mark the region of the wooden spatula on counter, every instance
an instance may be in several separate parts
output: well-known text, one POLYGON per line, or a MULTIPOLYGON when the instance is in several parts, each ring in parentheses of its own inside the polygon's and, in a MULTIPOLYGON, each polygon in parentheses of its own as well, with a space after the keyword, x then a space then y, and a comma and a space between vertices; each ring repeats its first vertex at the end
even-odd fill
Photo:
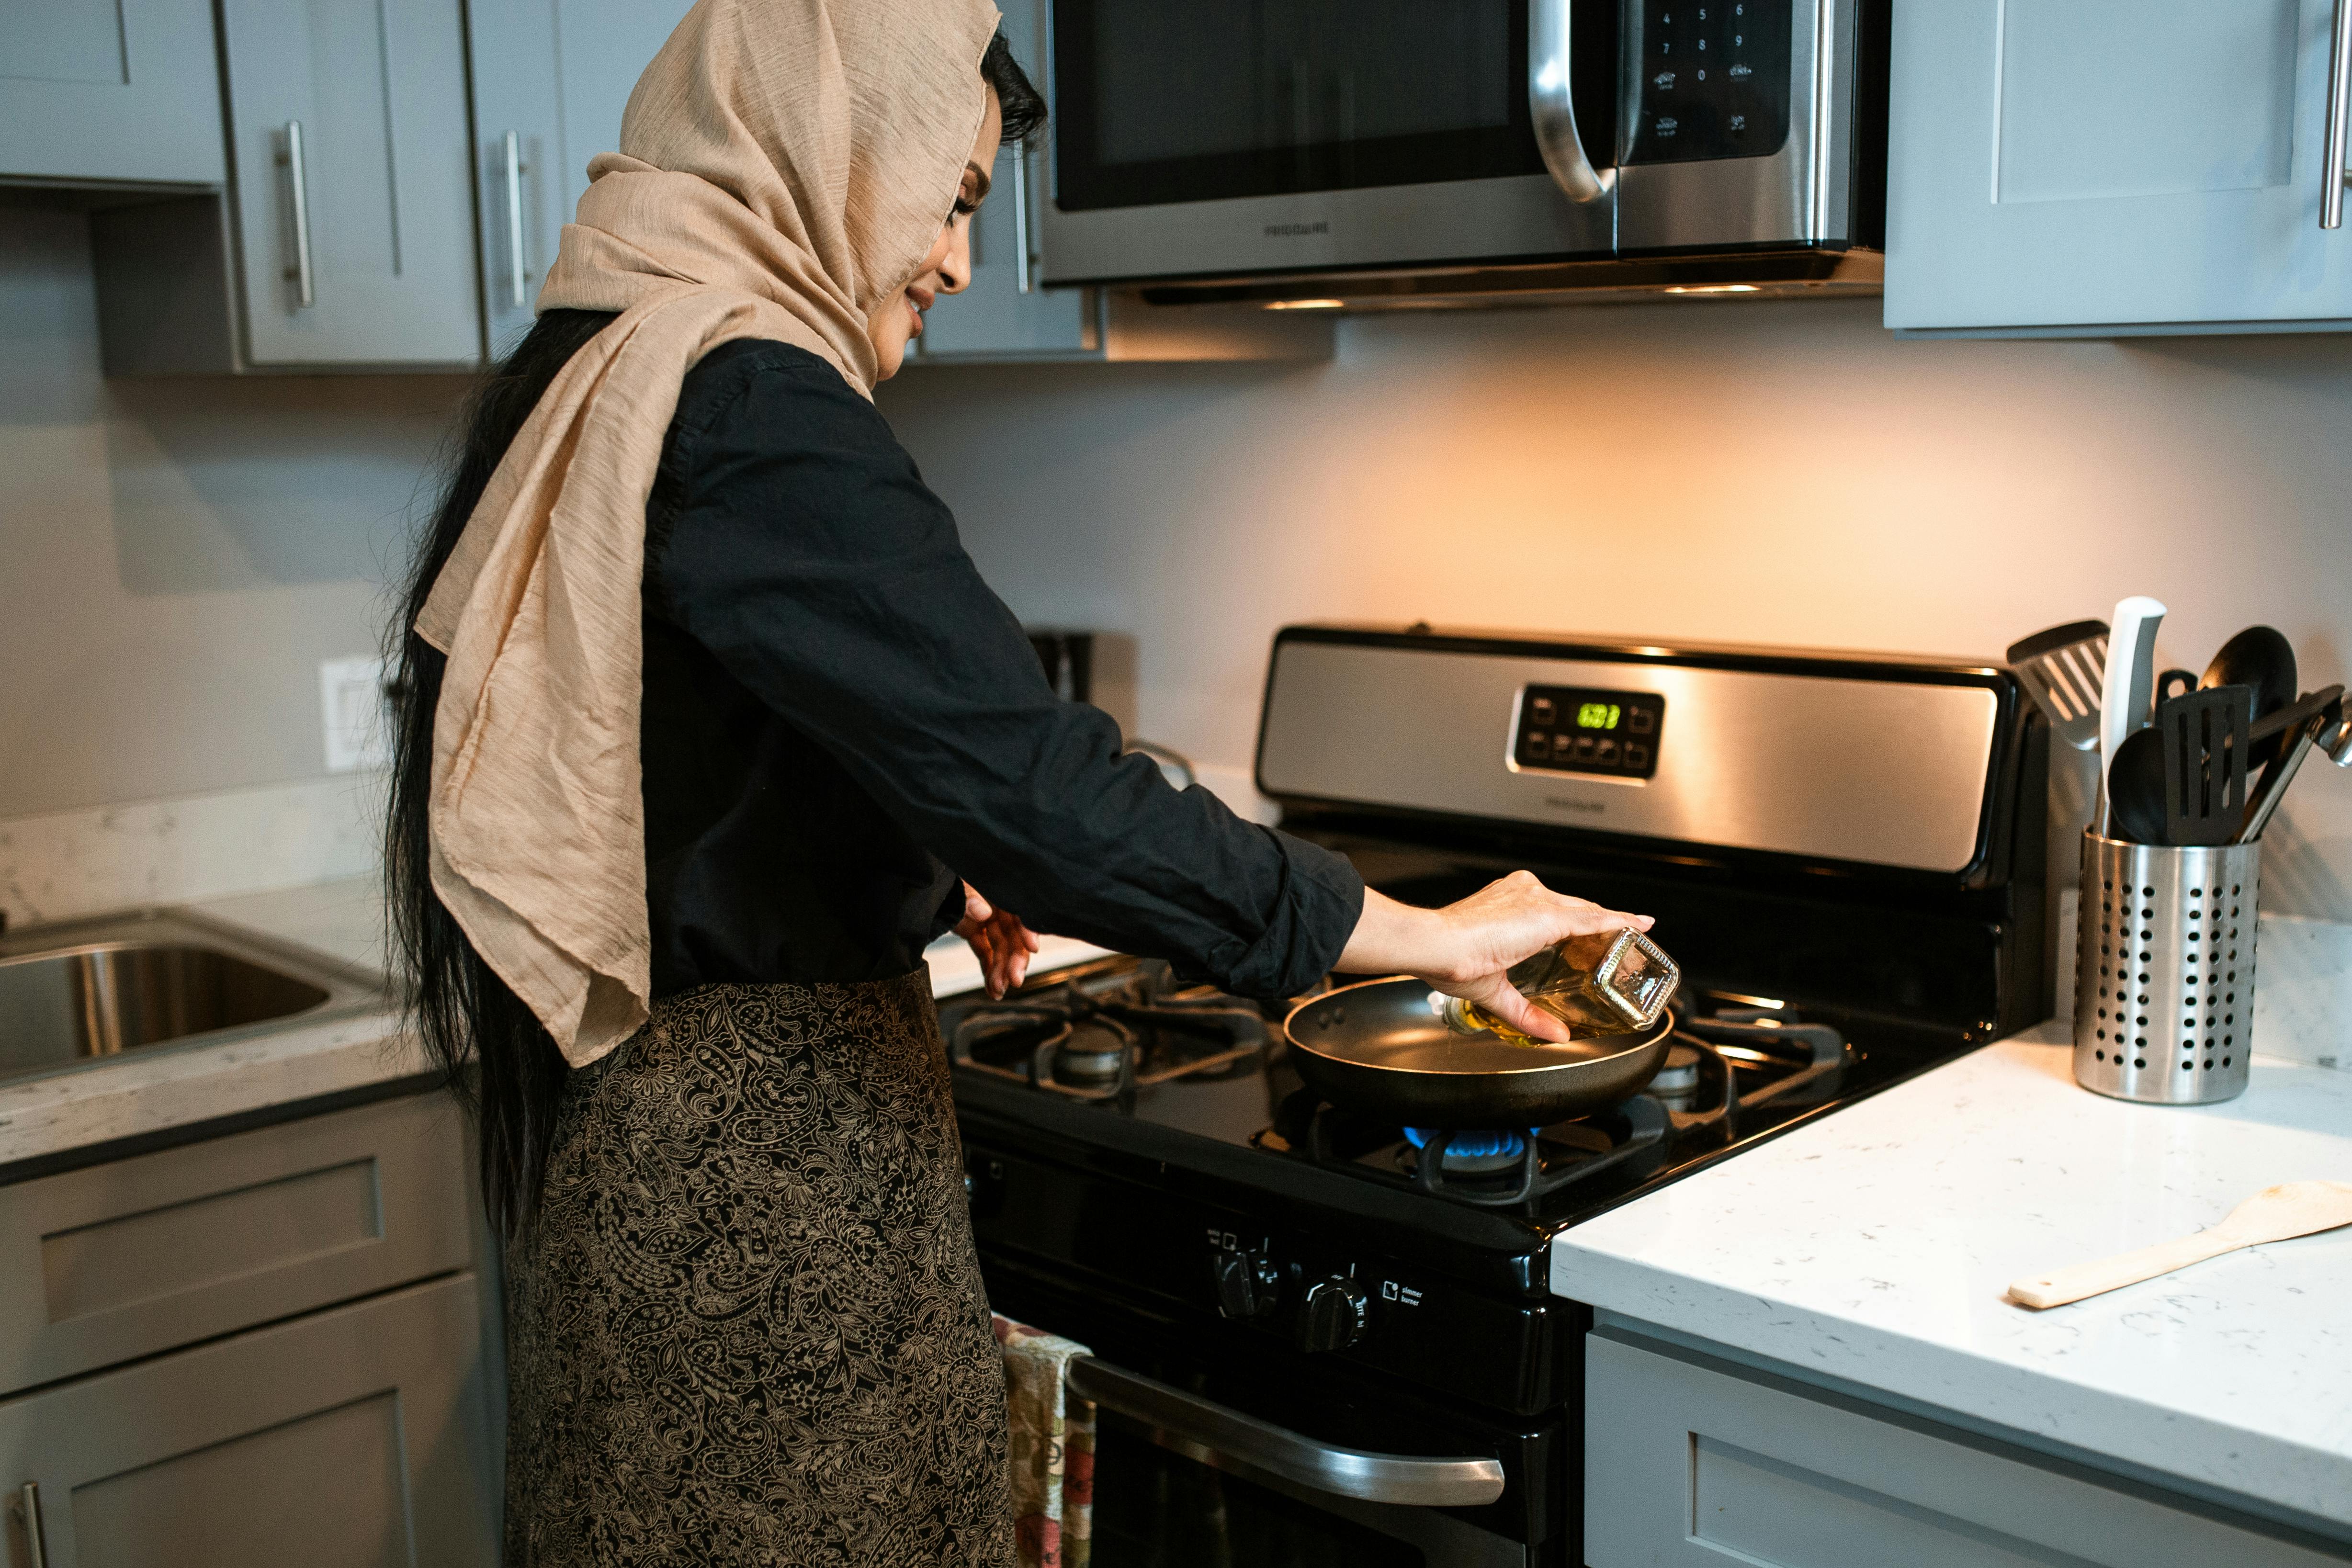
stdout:
POLYGON ((2013 1281, 2007 1287, 2006 1299, 2034 1310, 2054 1307, 2171 1272, 2235 1249, 2352 1225, 2352 1182, 2295 1181, 2268 1187, 2237 1207, 2220 1223, 2200 1232, 2122 1254, 2013 1281))

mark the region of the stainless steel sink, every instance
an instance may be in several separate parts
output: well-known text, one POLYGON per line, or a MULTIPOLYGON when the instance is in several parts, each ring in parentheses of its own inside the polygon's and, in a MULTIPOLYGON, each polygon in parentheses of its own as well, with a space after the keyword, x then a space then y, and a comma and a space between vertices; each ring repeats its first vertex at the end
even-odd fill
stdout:
POLYGON ((382 1005, 384 998, 381 976, 183 911, 160 910, 25 931, 0 938, 0 1081, 95 1061, 124 1052, 232 1037, 293 1021, 330 1017, 382 1005))

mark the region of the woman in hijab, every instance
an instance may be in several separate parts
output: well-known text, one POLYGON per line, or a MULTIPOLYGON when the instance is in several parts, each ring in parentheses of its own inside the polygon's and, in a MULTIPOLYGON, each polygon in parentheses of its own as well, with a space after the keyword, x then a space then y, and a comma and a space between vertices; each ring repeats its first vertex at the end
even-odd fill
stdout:
POLYGON ((1510 990, 1504 969, 1564 936, 1645 921, 1551 893, 1523 872, 1447 910, 1410 909, 1368 891, 1343 858, 1234 817, 1206 790, 1173 790, 1098 710, 1055 699, 1015 619, 978 578, 950 518, 871 404, 933 299, 969 280, 968 226, 1002 136, 1034 131, 1044 106, 1005 49, 988 0, 700 0, 646 72, 563 238, 530 335, 480 388, 406 601, 387 873, 420 1036, 477 1102, 484 1193, 507 1244, 510 1415, 505 1528, 514 1564, 1010 1564, 1003 1373, 970 1236, 948 1076, 921 949, 950 927, 972 942, 996 994, 1022 981, 1037 926, 1159 957, 1244 996, 1284 998, 1331 970, 1415 973, 1546 1039, 1559 1030, 1510 990))

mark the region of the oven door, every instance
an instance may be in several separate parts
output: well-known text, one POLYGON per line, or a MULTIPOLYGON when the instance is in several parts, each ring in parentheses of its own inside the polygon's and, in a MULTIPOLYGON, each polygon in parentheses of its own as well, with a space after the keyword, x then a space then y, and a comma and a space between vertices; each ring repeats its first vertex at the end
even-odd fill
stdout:
POLYGON ((1267 1354, 1247 1344, 1208 1344, 1071 1284, 1047 1281, 983 1253, 983 1270, 995 1310, 1088 1345, 1095 1354, 1071 1364, 1071 1392, 1097 1402, 1099 1416, 1094 1475, 1093 1562, 1118 1568, 1555 1568, 1580 1531, 1563 1492, 1570 1461, 1559 1415, 1517 1426, 1442 1406, 1322 1358, 1267 1354))
MULTIPOLYGON (((1614 201, 1604 183, 1572 201, 1547 172, 1531 108, 1530 0, 1051 0, 1052 158, 1044 226, 1044 277, 1052 283, 1265 275, 1461 262, 1608 256, 1614 244, 1614 201)), ((1612 162, 1619 77, 1615 4, 1536 0, 1536 12, 1573 31, 1573 97, 1594 164, 1612 162)))

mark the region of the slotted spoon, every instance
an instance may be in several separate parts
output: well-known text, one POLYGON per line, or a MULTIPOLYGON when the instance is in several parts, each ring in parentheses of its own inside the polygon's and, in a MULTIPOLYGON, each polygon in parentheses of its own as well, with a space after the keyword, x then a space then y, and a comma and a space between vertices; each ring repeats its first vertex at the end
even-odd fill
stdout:
POLYGON ((2037 1310, 2061 1305, 2177 1270, 2236 1249, 2352 1225, 2352 1182, 2305 1180, 2269 1186, 2235 1207, 2221 1222, 2204 1230, 2129 1252, 2012 1281, 2006 1289, 2007 1300, 2037 1310))

